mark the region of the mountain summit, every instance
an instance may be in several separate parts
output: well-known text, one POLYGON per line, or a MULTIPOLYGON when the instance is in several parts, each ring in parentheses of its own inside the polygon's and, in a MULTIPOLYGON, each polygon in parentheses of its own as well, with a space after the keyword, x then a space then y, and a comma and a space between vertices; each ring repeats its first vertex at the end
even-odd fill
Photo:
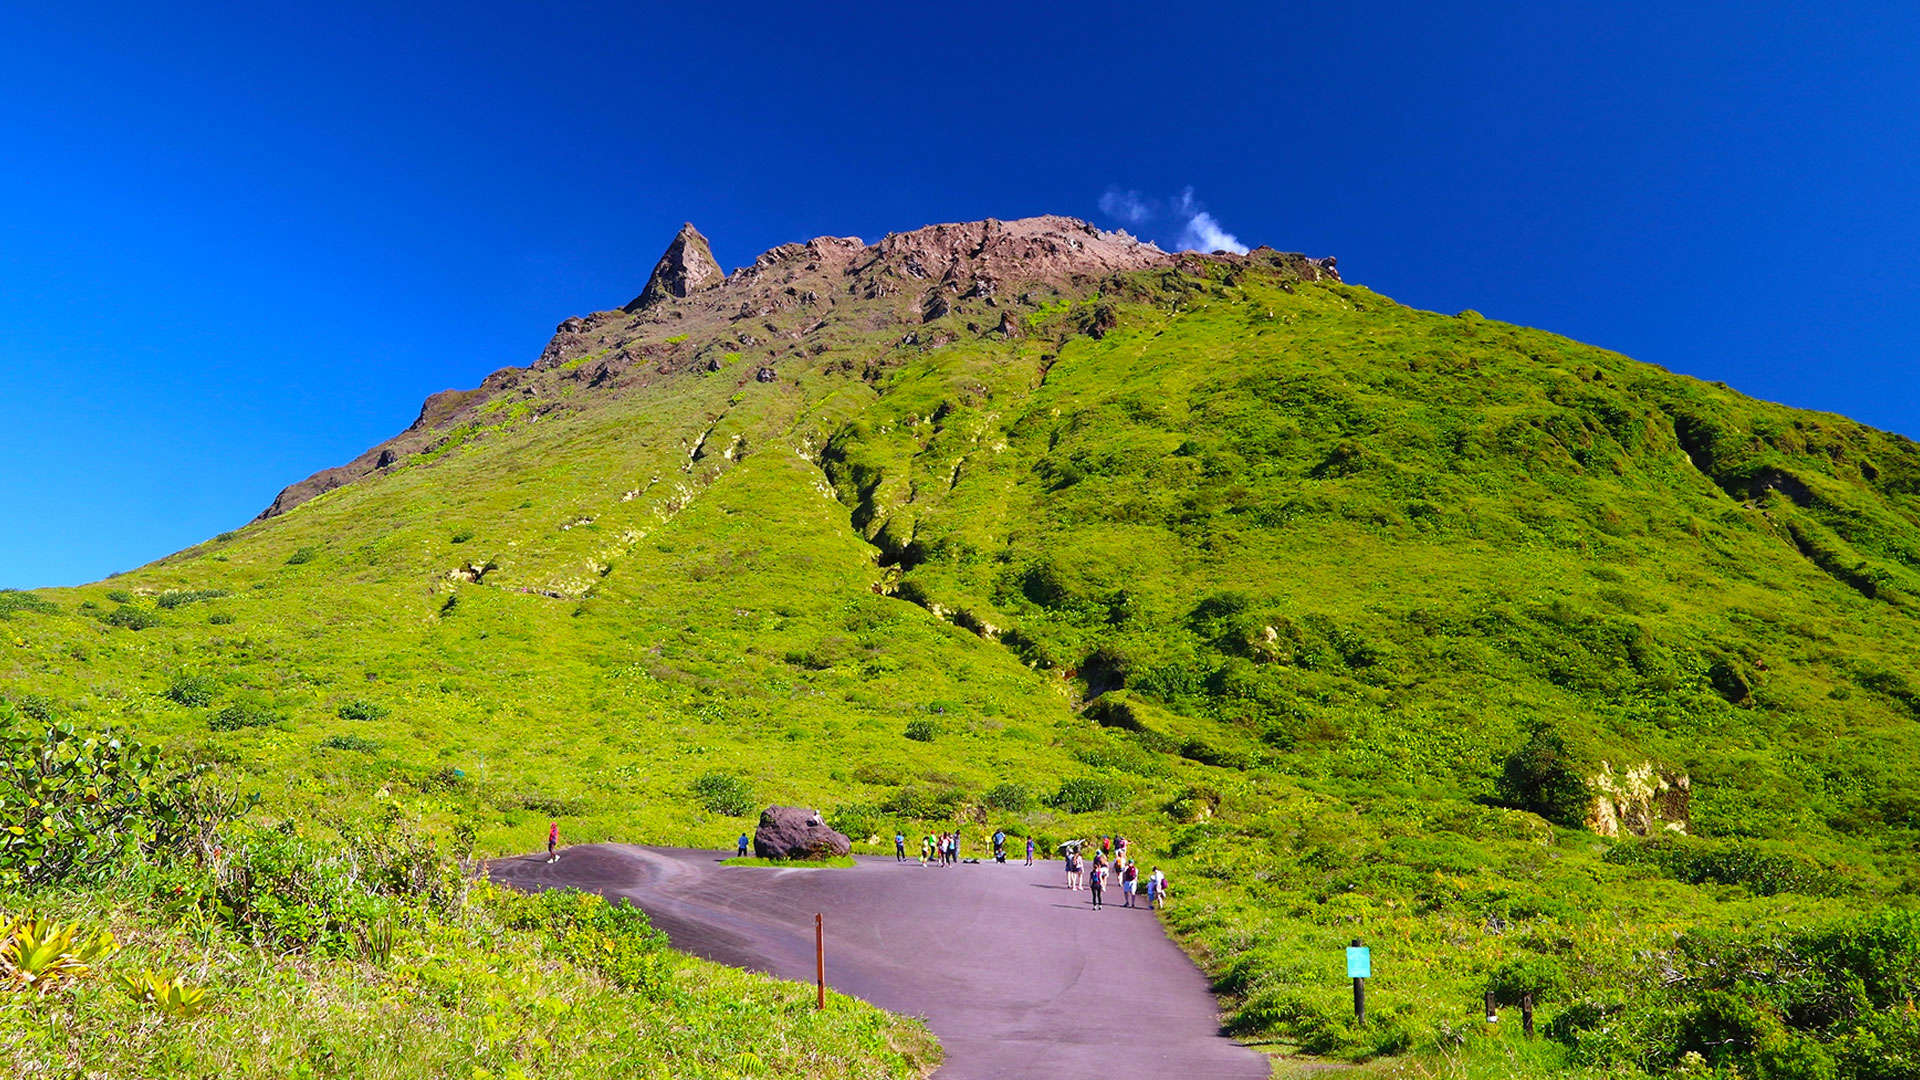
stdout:
POLYGON ((657 263, 644 289, 624 310, 634 312, 673 298, 684 298, 692 293, 718 284, 725 276, 712 255, 709 241, 689 222, 683 225, 657 263))

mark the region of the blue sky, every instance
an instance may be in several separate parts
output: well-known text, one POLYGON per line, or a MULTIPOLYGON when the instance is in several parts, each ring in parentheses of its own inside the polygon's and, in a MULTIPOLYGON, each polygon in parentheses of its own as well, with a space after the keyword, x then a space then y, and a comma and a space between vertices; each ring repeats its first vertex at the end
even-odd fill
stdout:
POLYGON ((129 568, 248 520, 286 483, 348 458, 411 422, 424 395, 532 360, 563 317, 626 302, 682 219, 696 222, 729 268, 778 243, 826 233, 873 237, 935 221, 1062 212, 1120 225, 1129 195, 1160 210, 1136 229, 1171 245, 1200 212, 1239 242, 1338 256, 1346 277, 1414 305, 1538 325, 1763 396, 1920 436, 1920 384, 1912 365, 1920 305, 1920 4, 1088 4, 1076 11, 1010 4, 837 6, 561 4, 362 5, 95 4, 85 11, 0 7, 0 371, 7 389, 0 450, 0 586, 71 584, 129 568))

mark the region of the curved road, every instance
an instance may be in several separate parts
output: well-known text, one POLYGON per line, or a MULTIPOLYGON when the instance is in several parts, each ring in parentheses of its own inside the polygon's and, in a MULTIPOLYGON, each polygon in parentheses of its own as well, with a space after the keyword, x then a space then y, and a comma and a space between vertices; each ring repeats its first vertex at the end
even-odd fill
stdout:
POLYGON ((494 881, 527 891, 568 886, 633 901, 684 952, 802 982, 814 980, 813 914, 825 916, 827 981, 833 988, 897 1012, 924 1016, 947 1052, 937 1080, 1000 1080, 1043 1076, 1071 1080, 1103 1076, 1157 1075, 1186 1080, 1260 1080, 1270 1075, 1266 1059, 1220 1035, 1216 1003, 1203 976, 1167 937, 1150 911, 1120 907, 1120 894, 1102 911, 1091 910, 1085 892, 1067 890, 1060 862, 967 864, 945 868, 864 856, 853 869, 781 869, 721 866, 724 852, 592 844, 565 849, 553 865, 540 855, 497 860, 488 871, 494 881))

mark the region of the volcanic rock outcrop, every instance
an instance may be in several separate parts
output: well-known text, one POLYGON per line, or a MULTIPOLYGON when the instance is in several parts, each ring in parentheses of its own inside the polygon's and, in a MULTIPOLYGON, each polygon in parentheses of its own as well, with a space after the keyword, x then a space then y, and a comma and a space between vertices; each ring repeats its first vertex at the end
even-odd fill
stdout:
POLYGON ((719 284, 725 276, 712 254, 709 242, 689 221, 683 225, 657 263, 644 290, 623 309, 629 312, 635 312, 673 298, 684 298, 696 292, 719 284))
POLYGON ((848 837, 827 825, 819 812, 808 808, 773 806, 763 811, 753 837, 755 855, 760 858, 780 860, 809 859, 825 859, 851 854, 851 844, 848 837))

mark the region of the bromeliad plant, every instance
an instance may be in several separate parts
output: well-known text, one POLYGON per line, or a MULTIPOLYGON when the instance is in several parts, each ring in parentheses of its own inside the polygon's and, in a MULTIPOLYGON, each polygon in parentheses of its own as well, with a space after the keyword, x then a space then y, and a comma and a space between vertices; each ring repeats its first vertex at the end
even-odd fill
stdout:
POLYGON ((119 946, 110 932, 88 930, 77 923, 62 924, 42 917, 22 916, 7 922, 0 934, 0 986, 8 990, 51 993, 92 973, 96 965, 113 954, 119 946))
POLYGON ((184 985, 172 971, 155 972, 148 969, 122 972, 115 976, 115 981, 126 994, 135 1001, 150 1007, 171 1019, 188 1019, 201 1013, 212 1002, 205 989, 184 985))

